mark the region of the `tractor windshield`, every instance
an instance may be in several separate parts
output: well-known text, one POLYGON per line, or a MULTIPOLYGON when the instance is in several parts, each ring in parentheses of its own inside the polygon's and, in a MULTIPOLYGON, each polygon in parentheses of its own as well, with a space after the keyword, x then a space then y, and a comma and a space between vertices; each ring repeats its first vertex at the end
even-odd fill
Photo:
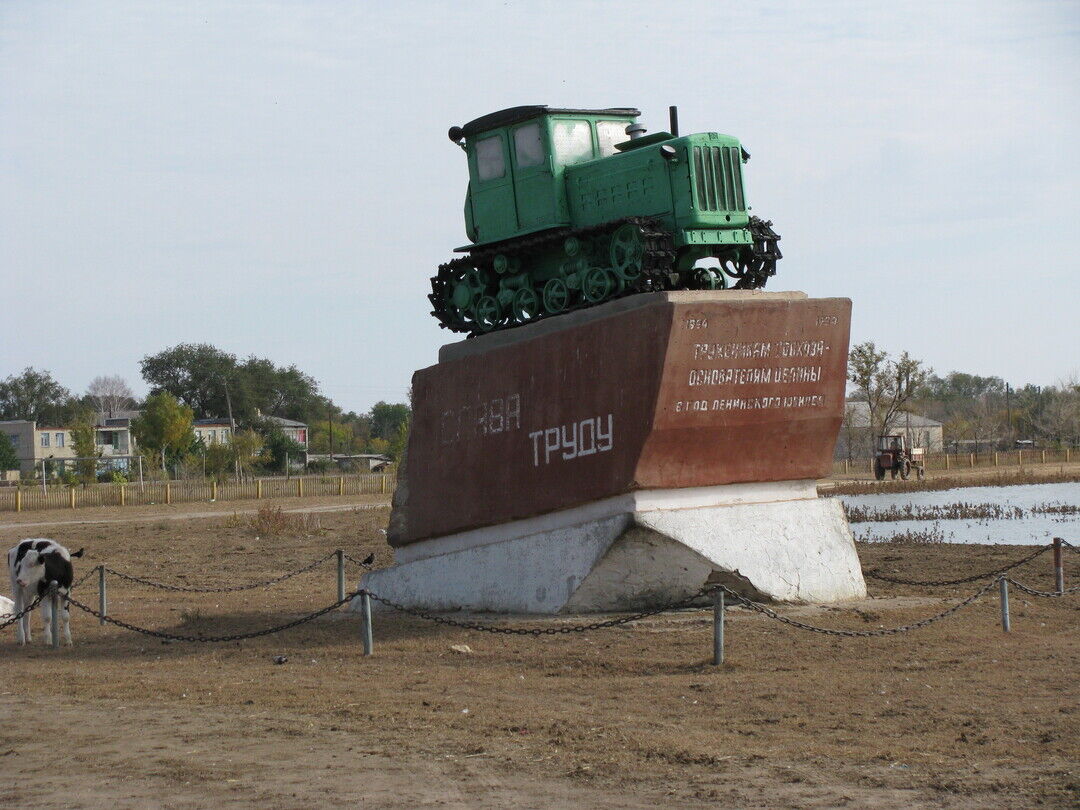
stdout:
POLYGON ((563 166, 593 159, 593 151, 591 127, 588 121, 576 120, 555 120, 553 128, 553 146, 559 161, 563 166))

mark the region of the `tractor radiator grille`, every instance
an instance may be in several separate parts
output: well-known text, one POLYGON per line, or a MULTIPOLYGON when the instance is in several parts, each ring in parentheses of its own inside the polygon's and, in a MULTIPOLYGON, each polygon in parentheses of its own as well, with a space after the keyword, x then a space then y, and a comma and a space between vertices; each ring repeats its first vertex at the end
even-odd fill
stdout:
POLYGON ((697 203, 699 210, 714 211, 740 211, 745 210, 742 187, 741 168, 741 157, 738 147, 704 147, 694 146, 693 156, 697 203))

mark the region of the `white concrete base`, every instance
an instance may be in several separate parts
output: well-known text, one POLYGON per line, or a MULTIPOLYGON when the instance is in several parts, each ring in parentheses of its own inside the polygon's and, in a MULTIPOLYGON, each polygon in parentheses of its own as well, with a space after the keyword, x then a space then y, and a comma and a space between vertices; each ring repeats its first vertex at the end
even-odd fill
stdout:
POLYGON ((812 480, 674 490, 643 491, 529 519, 425 541, 397 550, 398 565, 366 574, 359 585, 405 606, 431 610, 458 610, 548 614, 633 610, 685 598, 700 589, 710 575, 748 597, 789 602, 828 602, 865 597, 866 591, 854 543, 838 499, 818 499, 812 480))

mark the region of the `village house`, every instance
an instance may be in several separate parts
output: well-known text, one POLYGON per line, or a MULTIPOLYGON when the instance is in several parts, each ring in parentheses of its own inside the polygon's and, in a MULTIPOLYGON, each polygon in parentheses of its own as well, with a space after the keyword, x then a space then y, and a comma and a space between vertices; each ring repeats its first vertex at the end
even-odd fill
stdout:
MULTIPOLYGON (((20 464, 20 472, 24 474, 40 471, 44 461, 50 474, 58 473, 76 458, 71 429, 58 426, 39 425, 29 420, 0 421, 0 433, 4 433, 10 441, 20 464)), ((109 419, 104 424, 94 425, 96 452, 115 469, 127 469, 134 452, 134 443, 131 435, 129 419, 109 419)))
MULTIPOLYGON (((868 404, 862 401, 848 401, 845 405, 844 419, 837 441, 834 458, 838 460, 868 458, 872 455, 872 448, 876 439, 871 430, 868 404)), ((887 432, 904 435, 911 447, 921 447, 932 453, 943 452, 943 423, 909 411, 902 411, 896 414, 888 426, 887 432)))

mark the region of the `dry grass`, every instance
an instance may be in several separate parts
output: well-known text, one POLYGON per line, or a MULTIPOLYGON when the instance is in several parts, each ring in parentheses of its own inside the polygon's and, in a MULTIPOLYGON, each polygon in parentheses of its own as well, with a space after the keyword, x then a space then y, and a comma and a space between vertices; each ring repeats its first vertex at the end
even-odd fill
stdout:
MULTIPOLYGON (((276 636, 223 645, 165 644, 73 615, 74 648, 56 654, 39 645, 22 651, 3 638, 4 683, 0 690, 0 754, 8 750, 0 803, 15 805, 30 785, 36 807, 134 807, 160 805, 162 795, 180 807, 337 805, 502 807, 813 806, 935 807, 1068 806, 1080 798, 1076 669, 1080 661, 1077 600, 1014 600, 1013 633, 999 632, 996 601, 987 597, 952 619, 903 637, 851 640, 802 633, 736 609, 729 617, 727 667, 708 666, 711 632, 708 613, 693 611, 656 617, 625 628, 537 639, 486 635, 381 613, 375 621, 376 656, 362 658, 355 616, 333 616, 276 636), (40 746, 42 716, 63 720, 65 781, 52 778, 56 746, 40 746)), ((324 513, 319 535, 294 528, 254 541, 247 526, 229 526, 229 518, 70 528, 56 538, 89 549, 80 569, 102 562, 161 581, 219 585, 268 579, 340 546, 357 558, 375 551, 378 566, 391 560, 381 533, 387 512, 324 513)), ((332 602, 335 586, 332 567, 324 567, 270 589, 234 594, 184 595, 115 583, 110 593, 111 612, 119 618, 178 632, 195 623, 208 635, 266 627, 332 602)), ((859 546, 864 565, 894 575, 935 579, 991 569, 1022 556, 1024 548, 889 543, 859 546)), ((785 608, 804 620, 835 627, 895 626, 936 612, 972 587, 932 590, 870 583, 875 599, 825 608, 785 608)), ((1050 560, 1044 556, 1016 573, 1036 587, 1051 587, 1050 560)), ((1080 555, 1068 556, 1068 583, 1080 576, 1080 555)))

